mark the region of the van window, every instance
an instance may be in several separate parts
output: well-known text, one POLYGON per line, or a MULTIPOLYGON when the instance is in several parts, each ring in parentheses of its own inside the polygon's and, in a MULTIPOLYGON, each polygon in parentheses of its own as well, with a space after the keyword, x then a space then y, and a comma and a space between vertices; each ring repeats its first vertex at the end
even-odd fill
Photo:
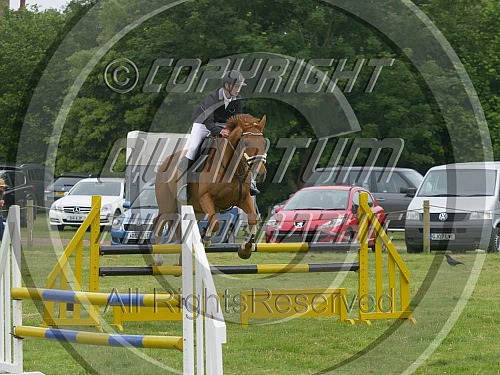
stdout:
POLYGON ((390 176, 389 180, 387 180, 387 172, 384 176, 384 172, 375 172, 376 185, 377 187, 376 191, 380 193, 399 193, 403 190, 400 189, 408 189, 409 185, 397 172, 393 172, 390 176))
POLYGON ((26 184, 26 179, 25 175, 19 172, 14 172, 14 186, 16 187, 21 186, 26 184))
POLYGON ((44 173, 42 169, 33 169, 32 172, 32 179, 35 180, 40 181, 44 181, 44 173))
POLYGON ((466 169, 448 169, 446 170, 435 170, 430 172, 425 178, 417 195, 422 197, 443 196, 458 196, 462 197, 485 196, 494 196, 496 189, 496 170, 466 169))

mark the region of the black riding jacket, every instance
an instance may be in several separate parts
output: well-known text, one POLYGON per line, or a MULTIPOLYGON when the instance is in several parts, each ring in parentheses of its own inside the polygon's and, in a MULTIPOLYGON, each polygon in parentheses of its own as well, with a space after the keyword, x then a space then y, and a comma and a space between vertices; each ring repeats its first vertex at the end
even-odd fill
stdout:
POLYGON ((209 93, 203 102, 198 106, 195 109, 192 116, 192 122, 203 123, 213 136, 218 136, 222 128, 216 125, 218 123, 225 123, 231 116, 242 113, 243 109, 243 102, 241 96, 238 96, 230 102, 226 109, 224 106, 224 93, 222 87, 209 93))

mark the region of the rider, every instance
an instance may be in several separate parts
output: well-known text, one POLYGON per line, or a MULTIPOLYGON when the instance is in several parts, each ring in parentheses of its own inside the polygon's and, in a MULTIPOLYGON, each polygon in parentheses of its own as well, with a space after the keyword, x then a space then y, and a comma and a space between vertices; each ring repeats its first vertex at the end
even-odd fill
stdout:
MULTIPOLYGON (((188 140, 189 148, 186 154, 179 162, 178 169, 183 173, 181 177, 181 187, 178 194, 178 199, 182 201, 187 201, 187 173, 185 173, 193 163, 199 146, 207 135, 228 137, 230 132, 225 127, 225 123, 231 116, 242 113, 243 107, 243 103, 242 98, 239 94, 242 86, 246 86, 243 75, 238 70, 232 70, 225 73, 221 80, 222 87, 210 92, 203 102, 195 108, 192 116, 193 126, 188 140)), ((252 176, 250 190, 250 195, 256 195, 260 191, 256 188, 255 181, 252 176)))

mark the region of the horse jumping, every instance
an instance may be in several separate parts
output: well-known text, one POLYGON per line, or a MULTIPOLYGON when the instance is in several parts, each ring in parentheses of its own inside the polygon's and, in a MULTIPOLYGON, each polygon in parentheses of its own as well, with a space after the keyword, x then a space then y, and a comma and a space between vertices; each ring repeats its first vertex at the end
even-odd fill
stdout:
MULTIPOLYGON (((266 115, 259 119, 247 114, 238 114, 228 120, 226 126, 230 131, 228 138, 216 138, 216 149, 211 149, 197 181, 193 181, 193 173, 200 164, 196 160, 188 172, 188 204, 192 205, 198 220, 208 214, 208 228, 204 235, 204 243, 208 244, 212 235, 219 229, 219 222, 216 216, 216 212, 226 210, 233 206, 241 208, 248 215, 248 230, 245 242, 237 253, 243 259, 248 259, 251 255, 254 246, 258 217, 254 203, 250 193, 250 173, 254 174, 257 182, 263 182, 266 177, 266 150, 267 142, 263 135, 263 130, 266 123, 266 115)), ((180 211, 177 199, 178 183, 181 172, 176 168, 184 151, 180 151, 166 158, 158 170, 155 181, 155 191, 159 210, 157 216, 154 220, 154 231, 157 245, 163 228, 167 223, 171 229, 181 227, 173 222, 180 211)), ((179 229, 170 235, 174 241, 181 241, 179 229)))

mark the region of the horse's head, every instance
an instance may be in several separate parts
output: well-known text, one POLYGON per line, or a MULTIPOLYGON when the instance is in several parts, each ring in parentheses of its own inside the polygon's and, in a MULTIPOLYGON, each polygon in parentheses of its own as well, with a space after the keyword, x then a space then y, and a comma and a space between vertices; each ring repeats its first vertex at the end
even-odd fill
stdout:
POLYGON ((267 142, 263 135, 263 130, 266 124, 266 116, 263 116, 260 120, 248 114, 239 114, 230 118, 227 123, 227 127, 232 131, 228 139, 233 145, 237 143, 244 151, 244 156, 247 162, 250 166, 255 175, 257 182, 264 182, 267 173, 266 168, 266 160, 267 142))

